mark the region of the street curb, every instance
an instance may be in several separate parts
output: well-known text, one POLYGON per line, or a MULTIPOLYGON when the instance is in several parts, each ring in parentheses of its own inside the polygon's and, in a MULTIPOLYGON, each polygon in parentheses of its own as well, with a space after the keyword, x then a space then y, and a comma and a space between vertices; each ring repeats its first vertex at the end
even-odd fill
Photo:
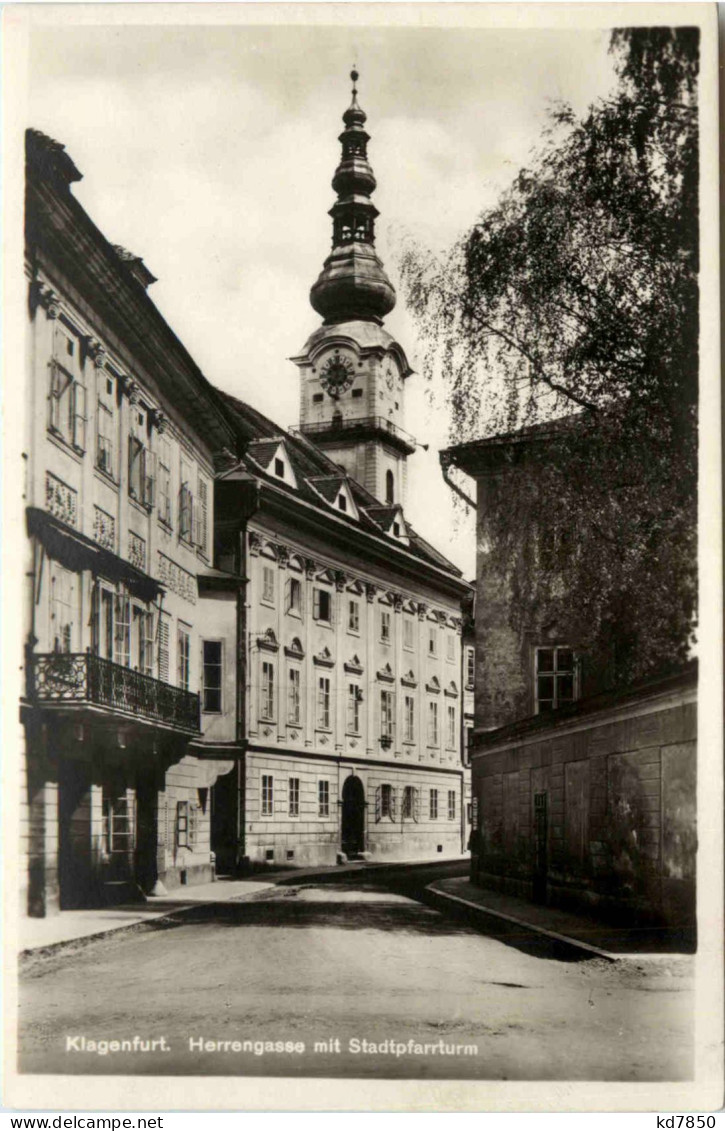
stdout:
POLYGON ((529 933, 535 933, 584 953, 588 956, 602 958, 610 962, 619 962, 628 956, 612 953, 572 937, 551 931, 526 921, 452 894, 438 888, 435 882, 426 886, 426 890, 438 897, 463 906, 478 913, 483 916, 499 919, 514 924, 529 933))

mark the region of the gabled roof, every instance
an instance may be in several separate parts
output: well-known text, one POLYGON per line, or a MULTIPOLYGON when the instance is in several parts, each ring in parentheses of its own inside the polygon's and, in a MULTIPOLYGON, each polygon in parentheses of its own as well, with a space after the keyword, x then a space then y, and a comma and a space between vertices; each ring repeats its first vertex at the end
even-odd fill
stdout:
MULTIPOLYGON (((219 398, 225 405, 240 442, 243 455, 238 465, 222 474, 221 481, 246 479, 251 475, 256 479, 316 507, 329 516, 332 507, 337 519, 378 538, 387 538, 377 514, 381 511, 389 512, 389 526, 401 509, 397 506, 385 507, 358 482, 347 475, 307 437, 300 433, 286 432, 260 412, 231 394, 218 390, 219 398), (284 443, 296 480, 296 487, 261 469, 259 454, 280 443, 284 443), (334 506, 342 485, 346 487, 356 510, 345 512, 334 506)), ((406 520, 407 544, 390 534, 391 544, 440 570, 444 570, 455 578, 461 578, 461 571, 415 532, 406 520)))

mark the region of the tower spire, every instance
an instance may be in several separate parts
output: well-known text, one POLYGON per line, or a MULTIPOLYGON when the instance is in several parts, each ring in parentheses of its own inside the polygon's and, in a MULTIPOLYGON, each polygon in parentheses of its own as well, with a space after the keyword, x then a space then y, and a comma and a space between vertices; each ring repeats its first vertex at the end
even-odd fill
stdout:
POLYGON ((344 129, 339 137, 342 147, 342 155, 331 183, 338 197, 329 213, 333 221, 332 251, 326 260, 321 273, 310 292, 310 300, 314 309, 322 315, 326 324, 357 320, 381 323, 384 316, 392 310, 396 301, 395 291, 375 251, 374 240, 374 225, 378 211, 370 198, 376 187, 376 181, 367 157, 367 146, 370 136, 365 129, 367 117, 357 101, 359 72, 354 67, 350 75, 352 82, 352 102, 343 115, 344 129))

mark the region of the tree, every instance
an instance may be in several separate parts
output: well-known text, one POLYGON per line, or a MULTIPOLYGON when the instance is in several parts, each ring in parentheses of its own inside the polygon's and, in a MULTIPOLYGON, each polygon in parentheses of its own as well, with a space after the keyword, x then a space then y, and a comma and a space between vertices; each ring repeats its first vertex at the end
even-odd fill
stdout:
POLYGON ((556 106, 541 150, 500 199, 442 261, 413 246, 403 250, 401 270, 405 292, 424 345, 424 373, 442 372, 457 440, 513 432, 547 421, 566 418, 545 444, 532 444, 523 469, 510 477, 485 519, 490 553, 513 586, 512 617, 521 625, 565 605, 569 632, 594 655, 610 655, 612 682, 629 681, 685 660, 693 638, 696 596, 697 381, 698 367, 698 166, 697 87, 699 32, 696 28, 634 28, 614 31, 610 41, 618 78, 617 89, 578 120, 567 105, 556 106))

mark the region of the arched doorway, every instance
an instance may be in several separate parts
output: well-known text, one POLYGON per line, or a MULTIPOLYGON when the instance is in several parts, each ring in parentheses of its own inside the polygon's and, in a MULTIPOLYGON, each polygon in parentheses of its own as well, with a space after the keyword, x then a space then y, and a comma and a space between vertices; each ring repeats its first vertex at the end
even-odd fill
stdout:
POLYGON ((346 780, 343 787, 342 796, 341 841, 342 851, 349 857, 357 855, 364 850, 365 820, 365 799, 363 785, 358 777, 351 775, 346 780))

